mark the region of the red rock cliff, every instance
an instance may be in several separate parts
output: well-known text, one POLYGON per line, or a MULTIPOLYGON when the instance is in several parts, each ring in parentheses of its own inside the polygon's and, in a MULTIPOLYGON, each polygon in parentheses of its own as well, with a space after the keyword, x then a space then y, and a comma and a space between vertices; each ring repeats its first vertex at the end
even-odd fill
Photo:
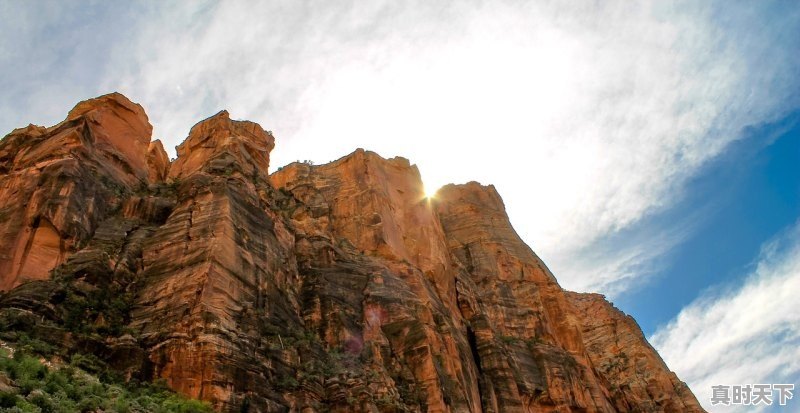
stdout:
POLYGON ((256 123, 232 120, 225 110, 193 126, 171 165, 159 141, 150 142, 150 126, 142 109, 117 93, 80 103, 61 124, 48 128, 31 126, 13 132, 0 141, 0 192, 8 201, 0 212, 0 296, 0 331, 20 330, 72 352, 91 352, 128 377, 150 380, 161 378, 179 392, 212 402, 219 411, 278 412, 282 411, 577 412, 661 412, 702 411, 690 390, 669 371, 633 322, 600 297, 563 291, 550 271, 512 229, 501 198, 493 188, 474 183, 444 186, 434 200, 424 198, 419 171, 404 158, 385 159, 362 149, 327 165, 290 164, 269 175, 269 155, 275 140, 256 123))
POLYGON ((0 141, 0 198, 4 199, 0 212, 0 290, 7 290, 26 281, 48 278, 51 271, 93 234, 99 222, 122 201, 122 195, 148 183, 147 153, 152 129, 142 107, 115 93, 82 102, 72 109, 64 121, 49 128, 31 125, 15 130, 0 141))

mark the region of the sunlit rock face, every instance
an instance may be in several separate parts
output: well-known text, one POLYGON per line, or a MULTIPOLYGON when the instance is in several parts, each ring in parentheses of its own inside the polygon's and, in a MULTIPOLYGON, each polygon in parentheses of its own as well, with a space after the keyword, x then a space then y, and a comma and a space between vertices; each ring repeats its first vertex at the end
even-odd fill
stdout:
POLYGON ((247 177, 254 177, 258 175, 266 175, 269 165, 269 152, 274 148, 274 138, 256 123, 247 121, 234 121, 230 119, 228 112, 223 110, 215 115, 195 125, 184 142, 176 148, 178 157, 170 169, 169 176, 174 178, 187 177, 197 172, 220 173, 229 175, 235 170, 247 177))
POLYGON ((442 227, 425 194, 418 169, 406 159, 398 157, 386 160, 373 152, 360 150, 329 164, 318 166, 296 163, 287 166, 272 174, 270 180, 274 187, 290 191, 297 200, 310 207, 310 211, 296 210, 291 217, 296 223, 297 228, 311 235, 323 235, 347 241, 366 255, 382 258, 389 263, 409 264, 421 271, 436 290, 438 297, 455 311, 455 273, 445 239, 442 227), (302 216, 309 211, 310 217, 302 216), (314 224, 311 228, 304 224, 314 224))
MULTIPOLYGON (((385 405, 435 411, 480 411, 480 399, 477 385, 478 371, 473 362, 465 328, 456 306, 455 269, 451 262, 442 228, 429 201, 424 198, 418 169, 402 158, 384 159, 374 153, 360 150, 328 165, 316 166, 294 163, 271 175, 272 184, 290 197, 283 210, 297 232, 296 250, 301 273, 305 286, 304 319, 308 326, 318 332, 324 343, 333 348, 342 346, 355 357, 366 357, 364 365, 359 366, 365 376, 376 375, 381 384, 374 390, 384 394, 385 405), (357 343, 352 349, 348 343, 357 343)), ((361 386, 370 386, 369 381, 364 381, 361 386)), ((379 408, 378 404, 372 403, 370 408, 379 408)))
POLYGON ((541 260, 514 233, 496 190, 475 183, 445 186, 434 199, 425 199, 418 169, 403 158, 386 159, 362 149, 326 165, 290 164, 269 175, 269 155, 275 140, 256 123, 232 120, 225 110, 193 126, 171 165, 159 141, 150 142, 151 129, 141 108, 116 93, 78 104, 65 122, 50 128, 32 126, 14 131, 0 142, 0 194, 9 200, 0 214, 0 254, 0 283, 0 330, 18 329, 69 351, 92 352, 129 378, 162 379, 176 391, 211 402, 219 412, 302 412, 659 412, 702 411, 690 391, 669 371, 632 321, 598 296, 564 292, 541 260))
POLYGON ((46 279, 51 271, 92 236, 100 222, 122 202, 124 195, 148 184, 147 152, 152 128, 142 108, 116 93, 81 102, 74 107, 64 121, 49 128, 31 125, 13 131, 0 141, 0 284, 0 290, 7 290, 27 281, 46 279))

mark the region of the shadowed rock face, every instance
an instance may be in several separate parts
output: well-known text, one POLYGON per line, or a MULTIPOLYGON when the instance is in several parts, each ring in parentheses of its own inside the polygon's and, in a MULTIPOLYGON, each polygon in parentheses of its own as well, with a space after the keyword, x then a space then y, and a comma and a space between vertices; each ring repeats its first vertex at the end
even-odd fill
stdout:
POLYGON ((148 178, 150 182, 161 182, 165 180, 169 171, 170 165, 169 159, 160 140, 154 140, 148 145, 147 159, 146 157, 148 168, 148 178))
POLYGON ((403 158, 386 159, 362 149, 327 165, 291 164, 269 175, 269 155, 275 140, 256 123, 231 120, 225 110, 193 127, 171 166, 159 141, 150 142, 150 126, 141 108, 116 93, 80 103, 63 123, 50 128, 31 126, 13 131, 0 142, 0 194, 9 200, 0 211, 0 290, 0 331, 23 331, 71 351, 93 352, 129 378, 162 379, 179 392, 209 401, 220 411, 279 412, 283 411, 578 412, 659 412, 702 411, 688 388, 670 372, 633 322, 599 296, 564 292, 539 258, 520 240, 508 221, 502 200, 494 189, 474 183, 444 186, 434 200, 425 199, 418 170, 403 158))

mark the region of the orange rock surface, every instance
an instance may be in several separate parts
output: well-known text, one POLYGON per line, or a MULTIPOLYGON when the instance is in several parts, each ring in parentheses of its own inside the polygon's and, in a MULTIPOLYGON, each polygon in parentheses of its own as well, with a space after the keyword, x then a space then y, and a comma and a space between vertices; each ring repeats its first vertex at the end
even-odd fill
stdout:
POLYGON ((148 178, 150 182, 162 182, 166 179, 170 166, 170 161, 166 153, 160 140, 154 140, 149 145, 147 154, 148 178))
POLYGON ((0 290, 7 290, 26 281, 48 278, 51 271, 93 234, 98 224, 121 200, 121 196, 148 182, 147 152, 152 129, 142 107, 115 93, 84 101, 75 106, 64 121, 49 128, 31 125, 13 131, 0 141, 0 199, 4 200, 0 212, 0 290))
POLYGON ((269 175, 269 156, 275 138, 254 122, 233 121, 225 110, 193 126, 171 165, 159 141, 150 141, 151 128, 142 109, 117 93, 80 103, 61 124, 48 128, 31 126, 13 131, 0 142, 0 195, 7 200, 0 212, 0 290, 0 331, 19 330, 71 352, 91 352, 127 377, 148 380, 162 378, 176 391, 211 402, 217 410, 228 412, 673 412, 702 410, 688 388, 671 373, 633 321, 598 296, 562 291, 552 273, 511 228, 502 199, 493 187, 473 183, 445 186, 433 200, 425 198, 418 169, 403 158, 388 159, 361 149, 327 165, 290 164, 269 175))
POLYGON ((247 121, 234 121, 230 119, 228 112, 223 110, 215 115, 195 125, 184 142, 176 148, 178 157, 170 168, 169 176, 174 178, 188 176, 199 171, 230 173, 235 169, 249 177, 259 173, 267 174, 269 163, 269 152, 274 148, 274 138, 255 123, 247 121))
POLYGON ((618 411, 633 411, 637 409, 644 411, 683 412, 702 412, 703 410, 690 390, 675 374, 671 372, 655 350, 646 340, 635 320, 618 310, 601 295, 597 294, 567 292, 567 297, 576 309, 588 354, 597 371, 608 380, 610 393, 615 407, 618 411))

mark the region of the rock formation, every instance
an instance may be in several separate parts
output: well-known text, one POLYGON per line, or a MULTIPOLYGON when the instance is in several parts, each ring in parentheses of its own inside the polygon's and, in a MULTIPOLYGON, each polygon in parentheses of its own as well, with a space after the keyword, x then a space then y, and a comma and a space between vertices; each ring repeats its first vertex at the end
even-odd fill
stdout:
POLYGON ((511 228, 501 197, 493 188, 473 183, 445 186, 433 200, 425 198, 418 170, 403 158, 388 159, 361 149, 327 165, 290 164, 269 175, 269 155, 275 140, 256 123, 232 120, 225 110, 193 126, 171 165, 159 141, 151 141, 151 127, 142 108, 116 93, 79 103, 62 123, 49 128, 34 126, 15 130, 0 142, 0 194, 6 201, 0 211, 0 291, 0 332, 20 332, 46 340, 64 351, 92 353, 132 380, 164 379, 175 391, 211 402, 218 411, 297 412, 702 412, 690 390, 671 373, 634 322, 597 295, 565 292, 544 264, 511 228))
POLYGON ((123 194, 148 183, 148 168, 146 159, 152 128, 142 108, 116 93, 78 103, 63 122, 49 128, 32 125, 12 131, 0 143, 0 199, 4 200, 0 215, 0 289, 7 290, 27 281, 47 279, 51 270, 64 262, 69 254, 78 250, 81 242, 90 239, 100 222, 123 201, 123 194))
POLYGON ((635 320, 614 307, 601 295, 593 294, 566 292, 568 301, 572 303, 580 322, 582 335, 590 360, 601 375, 607 379, 615 408, 619 411, 658 411, 689 412, 702 411, 688 387, 671 372, 655 350, 646 340, 635 320))

